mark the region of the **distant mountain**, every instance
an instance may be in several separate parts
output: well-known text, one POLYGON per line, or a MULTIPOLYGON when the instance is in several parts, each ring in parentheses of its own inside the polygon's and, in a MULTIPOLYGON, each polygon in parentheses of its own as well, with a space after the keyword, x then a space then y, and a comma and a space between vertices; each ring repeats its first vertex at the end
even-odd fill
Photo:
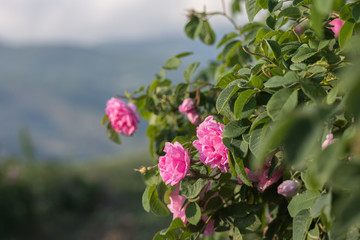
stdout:
POLYGON ((123 137, 123 146, 118 146, 107 140, 104 128, 100 126, 100 121, 104 111, 106 101, 115 94, 133 90, 143 85, 147 85, 154 80, 154 74, 158 72, 168 58, 181 52, 193 51, 195 55, 184 58, 182 68, 170 76, 177 81, 182 81, 182 69, 191 62, 215 58, 216 54, 213 49, 187 39, 168 39, 157 42, 113 43, 105 44, 89 48, 76 46, 35 46, 13 47, 0 45, 0 153, 9 154, 19 154, 19 130, 23 128, 28 129, 31 135, 37 156, 41 157, 70 158, 85 159, 100 156, 131 151, 134 146, 147 148, 147 142, 144 132, 146 126, 143 121, 137 134, 133 137, 123 137))

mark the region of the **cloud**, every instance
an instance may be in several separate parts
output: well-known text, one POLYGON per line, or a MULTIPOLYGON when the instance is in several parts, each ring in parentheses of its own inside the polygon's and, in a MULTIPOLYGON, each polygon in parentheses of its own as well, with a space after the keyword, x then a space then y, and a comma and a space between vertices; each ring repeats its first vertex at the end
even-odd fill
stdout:
MULTIPOLYGON (((2 19, 0 22, 0 38, 8 42, 20 44, 25 43, 40 43, 73 42, 91 44, 107 41, 122 40, 136 40, 146 38, 152 38, 166 35, 169 36, 173 35, 177 36, 182 34, 182 30, 186 21, 186 9, 192 8, 201 11, 206 4, 207 11, 221 11, 222 5, 220 0, 130 0, 17 0, 0 0, 0 15, 2 19)), ((229 0, 225 1, 229 4, 229 0)))

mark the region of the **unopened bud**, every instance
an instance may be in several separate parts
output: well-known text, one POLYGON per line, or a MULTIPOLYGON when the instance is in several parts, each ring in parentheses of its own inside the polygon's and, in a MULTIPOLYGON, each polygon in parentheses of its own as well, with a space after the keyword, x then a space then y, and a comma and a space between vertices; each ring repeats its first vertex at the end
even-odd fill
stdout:
POLYGON ((145 174, 147 171, 148 170, 147 167, 144 166, 139 169, 133 169, 136 171, 142 173, 140 174, 145 174))
POLYGON ((277 190, 278 194, 282 195, 286 197, 292 197, 297 194, 297 193, 299 189, 299 184, 296 182, 292 180, 286 180, 278 186, 277 190))

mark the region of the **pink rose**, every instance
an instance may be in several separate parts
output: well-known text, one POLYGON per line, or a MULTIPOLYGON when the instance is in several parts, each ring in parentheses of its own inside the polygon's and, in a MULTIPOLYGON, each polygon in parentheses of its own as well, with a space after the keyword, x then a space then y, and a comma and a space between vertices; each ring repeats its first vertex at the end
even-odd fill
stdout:
POLYGON ((190 158, 188 154, 188 149, 184 150, 183 146, 179 142, 175 142, 174 144, 167 142, 165 144, 164 152, 166 152, 165 156, 159 157, 159 162, 158 167, 162 178, 165 183, 173 186, 181 181, 185 176, 189 170, 190 164, 190 158))
POLYGON ((176 188, 176 190, 170 193, 169 197, 170 201, 170 204, 167 205, 168 209, 173 213, 173 220, 178 217, 186 224, 187 220, 185 213, 185 212, 187 205, 191 202, 187 202, 183 208, 183 206, 186 199, 184 196, 180 195, 179 194, 179 185, 177 185, 176 188))
POLYGON ((336 141, 336 140, 338 140, 333 138, 333 134, 329 134, 326 136, 326 140, 322 143, 322 150, 323 150, 336 141))
POLYGON ((286 180, 279 185, 277 189, 278 194, 280 194, 286 197, 292 197, 297 194, 297 193, 299 189, 299 184, 296 182, 292 180, 286 180))
POLYGON ((190 98, 186 98, 183 102, 179 107, 179 111, 186 114, 190 112, 195 110, 195 107, 194 100, 190 98))
MULTIPOLYGON (((255 182, 255 183, 259 182, 259 178, 257 173, 249 170, 248 168, 245 168, 245 170, 249 179, 251 182, 255 182)), ((238 180, 239 184, 243 184, 243 182, 239 177, 238 180)))
POLYGON ((208 116, 197 128, 197 135, 198 139, 193 142, 194 147, 199 151, 200 156, 200 160, 205 164, 210 164, 211 169, 218 167, 222 172, 226 172, 229 167, 228 155, 228 150, 222 142, 222 137, 224 126, 225 125, 221 123, 217 123, 214 119, 213 121, 213 116, 208 116))
MULTIPOLYGON (((257 188, 259 192, 263 192, 266 188, 277 182, 282 176, 283 172, 283 170, 281 166, 276 170, 273 172, 270 179, 268 177, 269 171, 271 164, 272 159, 275 154, 275 152, 273 152, 267 157, 266 164, 265 163, 262 169, 256 171, 252 171, 247 168, 245 168, 245 170, 251 182, 256 183, 257 183, 257 188)), ((239 184, 243 184, 242 180, 238 178, 239 184)))
POLYGON ((194 110, 192 112, 191 110, 188 114, 187 112, 187 116, 189 120, 192 124, 197 125, 201 120, 201 115, 194 110))
POLYGON ((138 126, 137 126, 140 120, 136 107, 133 103, 127 104, 121 100, 116 98, 112 98, 107 101, 105 111, 108 116, 111 126, 115 131, 123 134, 129 136, 136 132, 138 126))
POLYGON ((327 27, 330 29, 334 32, 335 37, 338 37, 339 35, 339 31, 340 33, 341 28, 345 22, 343 21, 339 18, 336 18, 330 22, 329 21, 329 25, 331 25, 334 27, 327 27))
POLYGON ((281 178, 283 174, 283 170, 281 166, 278 169, 273 172, 270 179, 268 177, 271 161, 270 160, 269 164, 266 164, 262 170, 259 179, 260 177, 257 188, 259 192, 262 192, 268 187, 275 183, 281 178))

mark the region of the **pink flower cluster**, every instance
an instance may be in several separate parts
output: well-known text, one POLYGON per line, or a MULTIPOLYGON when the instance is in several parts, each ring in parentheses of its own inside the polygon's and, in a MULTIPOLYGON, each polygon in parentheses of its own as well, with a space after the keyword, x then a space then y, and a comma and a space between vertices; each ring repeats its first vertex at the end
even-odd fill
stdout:
POLYGON ((187 114, 187 116, 189 120, 192 124, 196 125, 201 121, 201 117, 199 113, 196 111, 195 106, 194 100, 190 98, 186 98, 183 102, 178 108, 181 113, 187 114))
POLYGON ((331 25, 334 27, 327 27, 330 29, 334 32, 335 37, 338 37, 340 32, 341 28, 345 22, 343 21, 339 18, 336 18, 330 22, 329 21, 329 25, 331 25))
POLYGON ((128 105, 123 101, 119 99, 115 98, 111 98, 111 99, 107 101, 105 111, 108 116, 111 126, 115 131, 123 134, 129 136, 136 132, 140 120, 138 115, 136 106, 132 102, 128 105))
POLYGON ((200 161, 207 165, 209 164, 212 169, 218 167, 222 172, 226 172, 229 167, 228 153, 228 149, 224 145, 222 142, 222 137, 224 126, 224 124, 216 122, 213 118, 213 116, 208 116, 197 128, 197 135, 198 139, 193 142, 194 147, 199 151, 200 157, 200 161))

